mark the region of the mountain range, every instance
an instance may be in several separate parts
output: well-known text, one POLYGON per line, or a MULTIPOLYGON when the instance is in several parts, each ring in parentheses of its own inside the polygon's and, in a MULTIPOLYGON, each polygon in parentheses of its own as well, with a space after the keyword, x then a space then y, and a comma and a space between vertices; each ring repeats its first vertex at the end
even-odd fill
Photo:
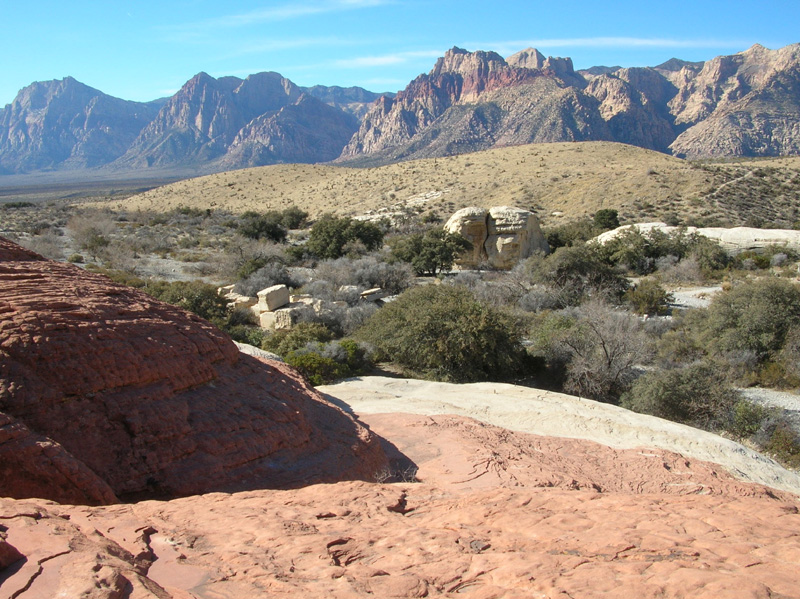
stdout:
POLYGON ((116 171, 176 170, 191 168, 206 172, 286 162, 316 163, 333 161, 355 165, 379 165, 407 159, 444 156, 504 146, 543 142, 603 140, 621 142, 687 158, 792 155, 800 154, 800 43, 773 50, 756 45, 741 53, 692 63, 674 58, 656 67, 597 67, 576 71, 570 58, 546 57, 532 47, 505 58, 496 53, 453 48, 439 58, 431 71, 416 78, 398 94, 378 94, 356 87, 299 87, 278 73, 266 72, 246 77, 213 77, 200 72, 171 97, 144 103, 116 99, 71 78, 34 83, 20 91, 14 101, 0 110, 0 174, 89 169, 116 171))

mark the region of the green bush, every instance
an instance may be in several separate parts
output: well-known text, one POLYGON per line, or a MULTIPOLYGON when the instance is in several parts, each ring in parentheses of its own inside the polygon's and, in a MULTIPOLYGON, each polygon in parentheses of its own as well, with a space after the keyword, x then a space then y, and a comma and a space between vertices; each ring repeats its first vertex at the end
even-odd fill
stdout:
POLYGON ((309 322, 301 322, 291 329, 285 330, 279 330, 264 338, 262 345, 262 349, 275 353, 285 358, 290 352, 298 350, 304 347, 311 342, 327 342, 332 340, 334 335, 324 324, 309 322))
POLYGON ((282 217, 280 213, 274 211, 263 214, 251 211, 242 214, 242 221, 238 230, 241 235, 250 239, 267 239, 276 243, 284 243, 288 232, 282 223, 282 217))
POLYGON ((777 424, 764 447, 764 450, 789 467, 796 469, 800 468, 800 437, 792 427, 787 423, 783 421, 777 424))
POLYGON ((345 369, 333 359, 323 356, 316 352, 305 352, 291 351, 285 357, 286 363, 300 371, 309 381, 314 386, 321 385, 332 382, 345 376, 345 369))
POLYGON ((593 222, 596 227, 602 230, 610 230, 618 228, 620 224, 618 217, 618 211, 614 209, 600 209, 595 214, 593 218, 593 222))
POLYGON ((637 313, 644 315, 653 315, 665 313, 668 305, 673 299, 672 294, 666 291, 657 280, 651 278, 641 279, 636 286, 631 288, 626 292, 624 297, 632 306, 637 313))
POLYGON ((740 438, 748 438, 758 433, 767 415, 767 410, 763 407, 751 401, 742 399, 734 405, 731 424, 730 431, 740 438))
POLYGON ((422 234, 415 234, 395 238, 391 244, 391 256, 396 260, 410 264, 417 276, 435 276, 439 273, 451 269, 457 257, 463 253, 472 249, 472 244, 460 234, 447 232, 440 228, 433 228, 422 234))
POLYGON ((391 360, 412 371, 436 380, 459 382, 502 379, 518 371, 523 357, 519 328, 503 313, 477 301, 469 291, 462 287, 439 285, 427 285, 406 291, 397 299, 375 313, 357 333, 356 337, 372 344, 391 360))
POLYGON ((557 248, 583 244, 598 235, 602 230, 598 229, 591 220, 586 219, 575 221, 544 230, 543 232, 551 250, 555 251, 557 248))
POLYGON ((754 352, 760 362, 781 351, 791 328, 800 326, 800 286, 780 278, 765 278, 735 285, 732 289, 715 295, 707 311, 703 334, 707 347, 721 353, 745 350, 754 352))
POLYGON ((361 243, 368 252, 377 249, 382 245, 384 233, 382 229, 374 224, 345 217, 338 217, 328 214, 323 216, 312 226, 308 241, 305 246, 305 251, 319 259, 335 259, 345 255, 345 248, 348 244, 361 243))
POLYGON ((648 414, 709 430, 730 429, 735 408, 740 400, 739 394, 725 379, 716 366, 706 363, 697 363, 686 367, 669 370, 648 372, 635 381, 631 388, 622 398, 622 406, 637 412, 648 414))
POLYGON ((222 326, 228 315, 227 300, 218 294, 215 286, 199 281, 153 281, 145 284, 142 288, 145 292, 159 300, 181 307, 213 322, 218 326, 222 326))
POLYGON ((301 371, 313 385, 327 384, 341 378, 364 374, 372 368, 373 364, 366 347, 351 339, 338 340, 325 343, 311 342, 299 349, 290 351, 285 357, 287 363, 301 371))

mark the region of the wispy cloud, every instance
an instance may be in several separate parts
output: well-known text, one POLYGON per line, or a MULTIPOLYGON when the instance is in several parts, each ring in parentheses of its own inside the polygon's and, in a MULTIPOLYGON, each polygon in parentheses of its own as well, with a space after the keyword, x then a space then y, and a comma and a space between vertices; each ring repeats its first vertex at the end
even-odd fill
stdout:
POLYGON ((170 28, 175 31, 186 32, 195 32, 203 30, 226 28, 238 28, 272 22, 289 20, 328 13, 342 12, 376 7, 395 3, 395 0, 320 0, 316 1, 290 3, 246 12, 224 15, 214 18, 180 25, 170 28))
POLYGON ((354 57, 334 60, 332 65, 341 68, 366 68, 402 64, 407 63, 419 58, 429 59, 432 58, 437 58, 443 55, 444 50, 424 50, 420 51, 411 51, 399 52, 381 55, 354 57))
POLYGON ((697 39, 646 38, 632 37, 584 37, 580 38, 550 38, 519 40, 510 40, 495 42, 483 42, 464 44, 471 48, 490 49, 503 53, 514 52, 527 47, 533 47, 542 49, 553 48, 587 47, 600 48, 694 48, 742 47, 748 44, 740 40, 697 39))

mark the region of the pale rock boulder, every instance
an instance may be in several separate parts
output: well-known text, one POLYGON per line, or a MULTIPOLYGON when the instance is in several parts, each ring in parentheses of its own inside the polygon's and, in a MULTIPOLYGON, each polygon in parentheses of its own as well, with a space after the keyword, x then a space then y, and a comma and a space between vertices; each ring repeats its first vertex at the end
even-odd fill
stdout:
POLYGON ((722 248, 730 255, 735 255, 747 251, 762 251, 771 246, 783 246, 795 251, 800 251, 800 231, 783 229, 765 229, 746 227, 723 228, 711 227, 702 228, 670 226, 662 222, 650 222, 627 225, 603 233, 593 239, 602 245, 631 229, 636 230, 646 235, 652 231, 659 231, 669 235, 682 230, 687 234, 698 234, 718 242, 722 248))
POLYGON ((274 311, 288 304, 290 299, 289 288, 285 285, 275 285, 258 292, 258 307, 260 312, 270 311, 274 311))
POLYGON ((472 252, 461 257, 458 263, 462 265, 476 265, 486 258, 484 246, 487 238, 487 212, 484 208, 468 207, 459 210, 452 215, 445 225, 445 230, 450 233, 458 233, 468 240, 473 246, 472 252))
POLYGON ((445 230, 452 233, 459 233, 472 243, 473 251, 459 258, 458 265, 464 267, 474 267, 486 261, 491 267, 501 269, 510 269, 518 262, 528 257, 537 251, 548 252, 549 248, 540 228, 537 217, 530 211, 514 207, 502 206, 489 209, 471 207, 456 211, 446 224, 445 230))
POLYGON ((227 307, 232 310, 243 308, 251 308, 256 305, 258 298, 248 296, 240 294, 235 291, 235 285, 232 284, 218 288, 218 295, 225 298, 228 302, 227 307))

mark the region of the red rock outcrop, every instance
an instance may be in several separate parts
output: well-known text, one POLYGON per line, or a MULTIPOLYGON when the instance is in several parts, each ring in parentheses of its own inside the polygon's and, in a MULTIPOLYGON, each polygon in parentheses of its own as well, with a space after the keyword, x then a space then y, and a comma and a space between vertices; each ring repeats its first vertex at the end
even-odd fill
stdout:
POLYGON ((369 415, 366 421, 418 467, 419 483, 382 484, 349 482, 291 490, 218 494, 106 507, 71 507, 32 501, 0 500, 0 519, 7 528, 7 543, 28 559, 10 565, 1 591, 19 598, 76 596, 90 588, 89 597, 110 599, 126 587, 131 597, 198 599, 246 597, 501 597, 737 598, 795 597, 800 584, 800 507, 797 497, 737 481, 715 466, 660 450, 617 450, 586 441, 549 438, 512 432, 458 416, 369 415))
POLYGON ((60 501, 106 503, 117 497, 178 496, 211 491, 286 487, 354 478, 369 479, 384 462, 383 452, 368 431, 344 412, 328 403, 287 366, 241 354, 229 338, 201 318, 71 265, 46 260, 0 238, 0 413, 0 453, 21 466, 1 468, 0 495, 15 497, 41 496, 60 501), (49 490, 40 482, 53 480, 49 490))

